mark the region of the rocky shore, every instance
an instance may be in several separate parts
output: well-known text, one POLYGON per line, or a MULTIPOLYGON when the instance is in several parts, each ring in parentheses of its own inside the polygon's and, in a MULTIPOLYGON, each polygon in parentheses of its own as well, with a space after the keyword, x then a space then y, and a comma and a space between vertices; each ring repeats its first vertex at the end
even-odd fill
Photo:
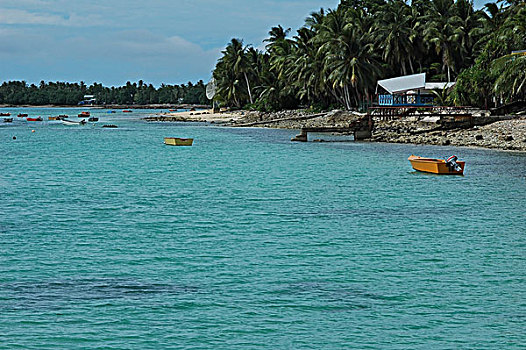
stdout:
MULTIPOLYGON (((380 120, 375 117, 373 132, 370 141, 379 142, 464 146, 491 148, 503 150, 526 151, 526 117, 517 116, 504 118, 494 117, 495 122, 490 121, 482 112, 480 117, 475 117, 475 123, 486 124, 457 128, 437 123, 437 120, 425 121, 426 117, 418 118, 408 118, 392 120, 380 120), (477 121, 477 118, 486 118, 482 121, 477 121)), ((315 114, 311 119, 306 111, 283 111, 274 113, 248 112, 243 118, 237 119, 232 126, 245 126, 294 129, 322 127, 347 127, 363 114, 341 111, 334 111, 323 114, 315 114)))
MULTIPOLYGON (((373 117, 374 126, 372 136, 368 141, 381 142, 422 144, 478 147, 526 152, 526 116, 499 116, 487 117, 487 113, 482 112, 475 115, 468 125, 460 123, 446 123, 438 118, 430 118, 423 116, 402 118, 391 120, 383 120, 377 117, 373 117)), ((207 121, 235 127, 258 127, 292 129, 325 127, 346 128, 365 116, 363 113, 336 110, 324 113, 315 113, 305 110, 292 110, 268 113, 253 111, 240 111, 224 113, 213 113, 209 111, 203 111, 165 114, 149 117, 149 121, 207 121)))
POLYGON ((410 123, 398 120, 394 121, 376 122, 371 141, 439 145, 468 146, 517 151, 526 151, 526 117, 520 117, 515 119, 503 120, 481 126, 475 126, 471 128, 461 128, 444 130, 439 127, 427 125, 429 123, 415 122, 410 123))

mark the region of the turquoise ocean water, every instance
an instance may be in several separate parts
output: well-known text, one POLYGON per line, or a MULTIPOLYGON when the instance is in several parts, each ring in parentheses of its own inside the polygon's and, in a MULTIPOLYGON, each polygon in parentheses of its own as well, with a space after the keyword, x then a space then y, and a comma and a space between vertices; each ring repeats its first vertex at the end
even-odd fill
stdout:
MULTIPOLYGON (((477 349, 525 349, 526 343, 526 154, 464 148, 343 142, 329 143, 290 143, 295 131, 283 130, 224 128, 206 124, 148 123, 138 118, 152 111, 110 114, 93 110, 102 119, 98 124, 72 128, 55 122, 0 124, 0 349, 477 349), (436 176, 413 172, 406 158, 412 153, 440 158, 455 154, 467 162, 465 177, 436 176), (163 146, 163 136, 195 137, 194 147, 163 146), (101 124, 117 124, 119 129, 102 129, 101 124)), ((32 115, 78 114, 78 110, 25 109, 32 115)))

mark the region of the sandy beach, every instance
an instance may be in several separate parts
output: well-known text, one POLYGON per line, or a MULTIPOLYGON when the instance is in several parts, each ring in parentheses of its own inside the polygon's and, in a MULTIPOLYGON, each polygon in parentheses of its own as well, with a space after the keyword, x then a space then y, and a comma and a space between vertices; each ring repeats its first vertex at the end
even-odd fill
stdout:
POLYGON ((228 123, 235 122, 239 120, 244 117, 245 112, 224 112, 214 113, 212 109, 207 110, 186 111, 180 112, 171 112, 159 113, 152 116, 144 119, 150 121, 175 122, 198 122, 221 123, 228 123))

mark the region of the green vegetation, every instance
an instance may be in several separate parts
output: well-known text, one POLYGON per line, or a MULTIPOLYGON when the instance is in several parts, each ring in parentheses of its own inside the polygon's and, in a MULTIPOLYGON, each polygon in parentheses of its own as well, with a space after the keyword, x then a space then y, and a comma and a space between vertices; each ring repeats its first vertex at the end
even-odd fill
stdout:
POLYGON ((105 87, 101 84, 94 83, 90 86, 86 86, 83 81, 79 84, 75 83, 53 82, 46 83, 42 80, 38 86, 33 84, 29 85, 22 81, 12 81, 3 83, 0 87, 0 104, 7 104, 20 105, 24 104, 33 105, 76 105, 83 100, 85 95, 93 95, 99 104, 122 104, 127 105, 166 104, 209 104, 210 102, 205 95, 205 86, 202 80, 193 85, 190 81, 185 85, 162 85, 156 89, 153 85, 144 84, 141 79, 138 83, 127 82, 125 86, 119 87, 105 87))
POLYGON ((482 10, 475 10, 471 0, 414 0, 409 4, 402 0, 342 0, 337 8, 312 13, 293 37, 289 36, 290 30, 279 26, 271 28, 264 52, 244 45, 242 39, 232 39, 222 53, 213 73, 217 86, 216 100, 226 106, 275 110, 305 106, 316 109, 340 106, 349 109, 373 103, 377 80, 402 75, 426 72, 428 81, 458 81, 451 94, 441 91, 438 96, 442 103, 488 107, 492 104, 509 102, 526 98, 526 54, 511 55, 512 50, 526 50, 526 3, 522 0, 512 0, 486 4, 482 10))

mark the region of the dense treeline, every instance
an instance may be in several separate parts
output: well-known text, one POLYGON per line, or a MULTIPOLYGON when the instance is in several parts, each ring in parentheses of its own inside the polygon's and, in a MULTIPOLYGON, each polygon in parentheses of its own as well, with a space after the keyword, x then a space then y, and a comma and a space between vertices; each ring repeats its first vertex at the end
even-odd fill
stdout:
POLYGON ((377 80, 402 75, 426 72, 428 81, 458 81, 451 93, 437 92, 440 101, 446 104, 469 105, 484 107, 496 102, 501 103, 526 98, 526 54, 511 55, 512 50, 526 50, 526 5, 524 0, 511 0, 487 4, 480 10, 475 10, 471 0, 413 0, 409 4, 402 0, 342 0, 337 8, 312 13, 292 38, 282 26, 273 27, 269 33, 264 52, 243 44, 241 39, 232 39, 222 53, 213 73, 218 88, 216 99, 224 105, 272 110, 305 106, 320 108, 340 106, 350 109, 374 101, 377 80))
POLYGON ((95 83, 87 87, 84 82, 76 83, 54 82, 47 82, 41 81, 38 87, 34 84, 29 85, 23 81, 14 81, 4 82, 0 87, 0 104, 10 104, 19 105, 23 104, 34 105, 45 105, 49 104, 60 105, 75 105, 84 100, 84 95, 94 95, 98 104, 123 104, 127 105, 166 104, 207 104, 211 102, 206 98, 204 82, 200 81, 196 84, 189 83, 180 85, 161 85, 158 89, 150 84, 144 84, 142 80, 137 83, 127 82, 125 86, 117 87, 105 87, 101 84, 95 83))

